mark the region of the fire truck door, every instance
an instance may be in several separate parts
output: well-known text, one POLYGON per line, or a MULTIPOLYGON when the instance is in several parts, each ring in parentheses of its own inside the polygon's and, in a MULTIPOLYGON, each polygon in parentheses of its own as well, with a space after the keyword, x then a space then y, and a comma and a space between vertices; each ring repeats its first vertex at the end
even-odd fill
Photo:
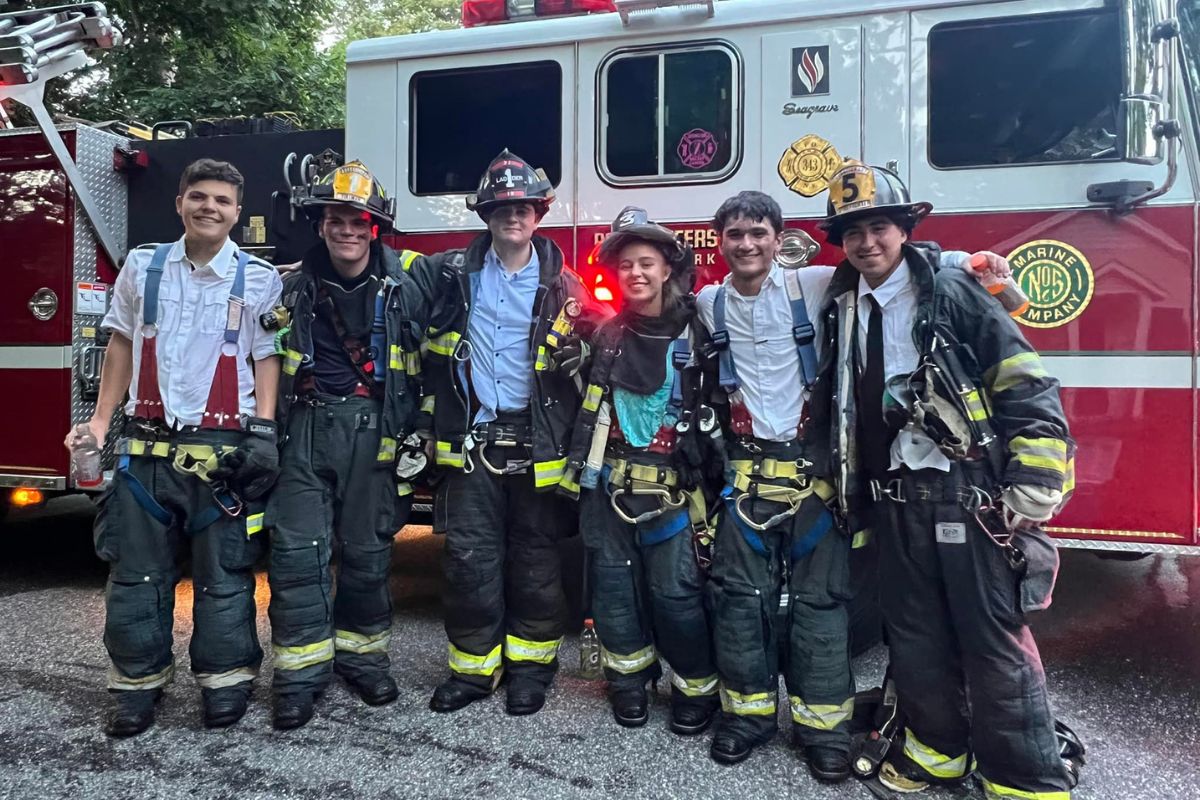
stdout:
POLYGON ((785 33, 770 33, 761 38, 761 186, 780 201, 785 217, 817 217, 825 214, 827 181, 844 157, 862 158, 861 110, 862 32, 859 24, 831 27, 825 22, 812 22, 790 29, 785 33))
POLYGON ((4 286, 0 294, 0 386, 5 387, 0 406, 0 486, 11 482, 13 475, 60 475, 66 458, 60 443, 69 419, 70 400, 73 270, 73 204, 69 200, 65 179, 40 133, 0 134, 0 272, 4 286))

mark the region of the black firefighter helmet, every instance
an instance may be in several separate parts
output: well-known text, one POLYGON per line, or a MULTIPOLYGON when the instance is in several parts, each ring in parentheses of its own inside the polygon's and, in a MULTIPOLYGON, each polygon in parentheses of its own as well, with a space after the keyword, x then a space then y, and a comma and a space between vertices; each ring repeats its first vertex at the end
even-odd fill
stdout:
POLYGON ((491 210, 501 205, 521 202, 530 203, 537 207, 539 215, 544 215, 555 196, 553 186, 543 170, 533 168, 523 159, 511 152, 506 148, 493 160, 481 178, 477 191, 467 196, 466 201, 467 208, 478 213, 480 217, 486 219, 491 210))
POLYGON ((322 175, 313 174, 306 185, 291 187, 292 203, 298 207, 312 220, 319 223, 327 205, 346 205, 368 214, 385 230, 389 230, 393 225, 395 214, 395 199, 388 197, 383 187, 362 162, 356 160, 335 168, 322 175))
POLYGON ((621 250, 631 242, 642 241, 658 247, 663 253, 671 269, 669 281, 677 285, 685 295, 693 291, 695 276, 695 262, 693 249, 679 239, 673 231, 650 220, 646 210, 635 206, 625 206, 613 221, 609 232, 601 243, 597 252, 597 259, 603 266, 616 271, 621 250))
POLYGON ((846 224, 862 217, 881 215, 903 218, 908 232, 933 209, 929 202, 912 202, 907 187, 895 173, 885 168, 867 165, 848 157, 831 178, 828 186, 827 217, 818 223, 818 227, 826 232, 827 241, 836 246, 842 246, 842 233, 846 224))

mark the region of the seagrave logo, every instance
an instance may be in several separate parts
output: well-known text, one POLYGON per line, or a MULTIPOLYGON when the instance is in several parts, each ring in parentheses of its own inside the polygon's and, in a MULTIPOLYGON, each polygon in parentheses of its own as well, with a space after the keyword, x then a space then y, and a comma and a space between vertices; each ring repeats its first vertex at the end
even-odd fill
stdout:
POLYGON ((797 97, 830 94, 830 83, 827 65, 829 61, 829 46, 817 46, 792 49, 792 96, 797 97))
POLYGON ((1045 328, 1059 327, 1076 319, 1088 306, 1094 293, 1095 279, 1090 264, 1081 251, 1066 243, 1055 240, 1037 240, 1021 245, 1007 256, 1016 280, 1029 299, 1029 307, 1017 318, 1019 322, 1030 327, 1045 328))

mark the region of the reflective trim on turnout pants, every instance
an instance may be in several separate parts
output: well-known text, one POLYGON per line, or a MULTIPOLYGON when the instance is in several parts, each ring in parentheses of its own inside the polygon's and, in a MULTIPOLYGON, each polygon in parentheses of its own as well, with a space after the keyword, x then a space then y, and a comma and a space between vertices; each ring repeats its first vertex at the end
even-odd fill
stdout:
MULTIPOLYGON (((193 583, 193 632, 189 649, 191 667, 201 688, 219 688, 253 680, 263 655, 257 637, 253 566, 266 541, 248 516, 211 515, 214 501, 210 487, 196 476, 175 471, 172 459, 141 455, 128 457, 128 471, 117 470, 110 486, 101 499, 95 525, 96 554, 111 566, 106 591, 104 641, 111 660, 108 685, 111 690, 137 690, 161 687, 172 681, 174 670, 172 655, 175 588, 181 577, 178 563, 185 553, 190 554, 193 583), (190 522, 207 518, 216 520, 189 534, 190 522)), ((173 443, 235 446, 243 435, 240 431, 204 431, 174 437, 173 443)))
POLYGON ((1058 558, 1044 531, 1020 535, 1015 543, 1027 552, 1028 566, 1024 579, 1011 568, 1002 550, 991 541, 953 494, 958 485, 987 485, 981 476, 964 477, 962 464, 954 464, 950 474, 927 469, 902 475, 904 504, 882 499, 877 505, 881 601, 890 646, 892 671, 907 724, 923 749, 911 747, 905 752, 928 752, 913 763, 936 765, 931 775, 972 748, 981 776, 990 782, 1033 794, 1003 796, 1052 797, 1068 790, 1067 775, 1059 756, 1042 664, 1021 607, 1042 601, 1052 586, 1058 558))
MULTIPOLYGON (((705 578, 697 563, 693 549, 687 509, 671 512, 635 526, 620 519, 612 508, 606 488, 585 491, 580 501, 580 529, 587 549, 592 614, 601 643, 605 676, 615 689, 641 686, 662 674, 657 656, 664 658, 674 673, 675 694, 684 697, 715 697, 717 688, 710 626, 703 595, 705 578), (661 530, 674 531, 664 539, 661 530)), ((631 508, 634 513, 643 513, 659 502, 656 498, 629 497, 626 504, 649 503, 647 509, 631 508)))
POLYGON ((268 574, 272 594, 269 606, 274 654, 274 688, 277 693, 322 691, 335 670, 351 679, 388 670, 393 601, 388 582, 394 533, 406 522, 412 497, 399 497, 390 464, 378 464, 381 403, 370 398, 353 397, 323 405, 296 404, 289 414, 280 475, 267 507, 266 522, 271 528, 271 550, 268 574), (330 571, 330 558, 336 555, 339 564, 336 591, 330 571))
MULTIPOLYGON (((850 667, 848 601, 851 595, 849 572, 850 539, 831 527, 809 550, 793 560, 794 549, 816 527, 829 525, 828 510, 815 493, 803 500, 798 512, 770 529, 749 536, 735 521, 732 501, 724 505, 715 543, 709 587, 713 611, 714 641, 726 725, 738 726, 759 737, 769 736, 776 728, 776 696, 779 671, 783 671, 794 728, 805 745, 823 745, 848 752, 850 745, 848 722, 853 710, 854 685, 850 667), (783 620, 777 615, 787 560, 789 605, 783 620)), ((754 499, 742 504, 755 521, 766 521, 785 508, 781 503, 754 499)))
POLYGON ((473 471, 448 470, 438 486, 435 501, 435 529, 446 533, 443 561, 445 580, 443 600, 451 670, 455 678, 489 689, 499 680, 502 668, 549 685, 558 666, 557 653, 566 626, 566 603, 562 585, 558 541, 572 532, 575 520, 573 504, 557 494, 535 491, 533 472, 499 476, 490 472, 477 459, 473 471))

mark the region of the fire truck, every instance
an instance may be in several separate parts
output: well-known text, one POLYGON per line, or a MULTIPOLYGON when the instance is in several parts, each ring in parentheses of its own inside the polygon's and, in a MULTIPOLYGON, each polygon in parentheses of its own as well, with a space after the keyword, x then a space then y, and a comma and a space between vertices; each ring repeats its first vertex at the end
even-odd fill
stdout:
POLYGON ((347 51, 347 156, 364 160, 398 199, 396 243, 425 253, 463 246, 484 228, 463 202, 491 158, 506 147, 544 169, 557 187, 557 200, 541 225, 600 300, 618 301, 616 280, 593 263, 593 250, 619 208, 641 204, 694 247, 702 282, 718 281, 725 271, 709 221, 723 199, 745 188, 767 191, 782 204, 788 229, 782 258, 792 264, 837 264, 842 256, 815 227, 826 210, 825 182, 845 156, 890 167, 934 210, 915 236, 961 250, 989 249, 1006 255, 1031 302, 1018 323, 1064 387, 1064 401, 1078 446, 1076 496, 1051 529, 1060 545, 1133 553, 1199 553, 1197 447, 1198 237, 1200 233, 1200 0, 733 0, 725 2, 674 0, 468 0, 462 12, 469 28, 355 42, 347 51))

